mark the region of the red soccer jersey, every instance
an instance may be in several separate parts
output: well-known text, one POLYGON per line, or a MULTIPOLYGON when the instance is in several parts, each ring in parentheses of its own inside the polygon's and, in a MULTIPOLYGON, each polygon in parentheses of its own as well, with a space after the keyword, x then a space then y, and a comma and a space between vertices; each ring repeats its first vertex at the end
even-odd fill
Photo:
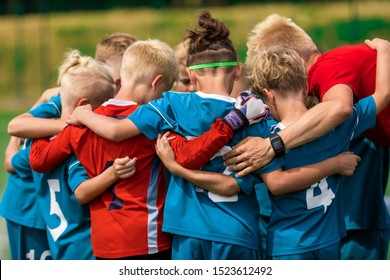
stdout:
MULTIPOLYGON (((365 45, 353 45, 336 48, 320 56, 314 65, 308 70, 308 83, 310 92, 321 100, 326 92, 332 87, 338 84, 344 84, 350 87, 354 94, 354 102, 371 95, 375 92, 376 70, 376 52, 365 45)), ((390 146, 390 106, 387 106, 377 117, 377 122, 375 127, 366 131, 364 135, 378 144, 383 145, 390 146)))
MULTIPOLYGON (((155 152, 155 144, 143 135, 139 135, 118 143, 112 142, 99 136, 89 129, 81 126, 68 126, 52 141, 39 146, 39 159, 32 151, 31 156, 33 164, 45 162, 48 166, 55 165, 73 150, 90 177, 94 177, 102 172, 113 163, 115 159, 127 156, 137 158, 136 173, 126 180, 120 180, 101 195, 90 202, 91 220, 91 235, 93 252, 95 256, 105 258, 117 258, 129 256, 156 253, 171 247, 171 238, 169 234, 162 232, 163 208, 166 192, 166 182, 161 162, 155 152)), ((96 113, 119 118, 128 116, 139 106, 135 103, 111 99, 95 110, 96 113)))

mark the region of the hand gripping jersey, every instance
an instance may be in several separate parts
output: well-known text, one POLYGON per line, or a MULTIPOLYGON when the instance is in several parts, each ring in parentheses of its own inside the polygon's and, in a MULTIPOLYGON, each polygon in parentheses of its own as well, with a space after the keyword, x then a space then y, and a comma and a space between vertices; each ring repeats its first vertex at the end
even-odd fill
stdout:
MULTIPOLYGON (((340 238, 345 235, 345 225, 342 215, 341 192, 340 188, 342 179, 341 175, 333 175, 323 179, 310 187, 304 190, 284 195, 270 195, 272 203, 272 211, 267 234, 268 240, 267 244, 268 256, 279 256, 303 253, 320 249, 339 242, 340 238)), ((349 149, 350 140, 375 124, 375 103, 371 96, 358 102, 354 107, 354 112, 352 117, 322 137, 298 147, 287 151, 283 169, 287 170, 293 168, 319 162, 349 149)))
MULTIPOLYGON (((137 158, 136 173, 127 180, 120 180, 101 195, 90 202, 92 244, 94 255, 103 258, 118 258, 137 255, 152 254, 171 248, 171 239, 169 234, 162 232, 163 210, 166 192, 166 183, 162 165, 155 151, 155 142, 149 141, 143 134, 118 143, 112 142, 97 135, 86 127, 68 126, 54 139, 50 142, 43 140, 36 141, 32 146, 38 148, 31 154, 32 164, 44 168, 52 165, 56 165, 69 155, 73 151, 87 171, 89 176, 93 177, 101 173, 113 163, 116 158, 128 156, 137 158)), ((139 106, 133 102, 111 99, 94 111, 97 113, 118 118, 123 118, 129 115, 139 106)))
MULTIPOLYGON (((242 191, 231 197, 220 196, 200 188, 177 176, 172 176, 168 190, 165 207, 165 217, 163 227, 164 231, 179 235, 237 245, 257 250, 259 246, 258 205, 254 190, 255 183, 259 181, 259 177, 249 176, 242 178, 235 178, 240 186, 242 191)), ((141 107, 129 117, 148 139, 156 139, 158 134, 170 129, 188 138, 196 137, 209 130, 212 124, 216 118, 221 118, 233 109, 235 103, 235 99, 214 94, 205 94, 201 92, 193 93, 183 93, 165 92, 163 98, 152 101, 141 107)), ((231 146, 247 136, 252 135, 267 137, 270 133, 265 121, 242 130, 234 136, 232 142, 222 148, 202 170, 230 174, 223 164, 222 155, 231 149, 231 146)), ((264 168, 261 172, 269 172, 278 168, 282 164, 276 161, 264 168)))
MULTIPOLYGON (((353 45, 336 48, 320 56, 316 62, 308 71, 308 83, 310 93, 321 99, 328 90, 335 85, 342 84, 349 86, 352 90, 355 98, 355 102, 373 94, 375 92, 376 70, 376 52, 365 45, 353 45)), ((363 135, 367 137, 379 145, 390 146, 390 106, 388 106, 378 114, 375 127, 366 131, 363 135)))

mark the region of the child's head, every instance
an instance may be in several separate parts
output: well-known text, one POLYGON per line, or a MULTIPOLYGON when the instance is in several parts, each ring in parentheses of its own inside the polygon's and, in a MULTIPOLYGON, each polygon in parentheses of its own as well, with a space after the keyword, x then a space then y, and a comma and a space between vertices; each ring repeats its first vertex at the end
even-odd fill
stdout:
POLYGON ((115 92, 115 86, 111 68, 105 64, 90 57, 82 56, 78 50, 73 50, 68 53, 64 62, 59 68, 59 73, 58 82, 61 88, 61 102, 64 109, 71 110, 79 105, 81 99, 85 99, 84 102, 91 104, 92 108, 96 108, 105 101, 113 97, 115 92))
POLYGON ((113 33, 109 34, 102 39, 96 47, 95 55, 95 59, 102 62, 106 63, 107 60, 116 55, 123 55, 127 48, 138 40, 137 38, 129 34, 117 32, 118 33, 113 33))
POLYGON ((275 46, 269 48, 260 50, 253 59, 253 68, 249 78, 251 86, 253 92, 267 103, 268 97, 267 90, 275 92, 281 99, 292 98, 304 98, 306 91, 306 83, 307 73, 305 64, 301 57, 293 50, 281 47, 275 46))
POLYGON ((252 61, 258 51, 263 48, 267 48, 273 46, 279 46, 295 50, 307 63, 312 56, 312 55, 319 52, 318 48, 310 37, 302 28, 297 25, 289 18, 281 16, 277 14, 272 14, 263 21, 257 24, 251 31, 248 37, 247 48, 248 46, 246 64, 250 73, 252 66, 252 61))
POLYGON ((156 77, 160 76, 159 81, 159 85, 162 93, 164 91, 170 90, 177 78, 178 70, 178 64, 173 50, 170 46, 163 42, 155 39, 149 39, 151 40, 139 41, 130 46, 126 51, 123 56, 121 72, 122 85, 125 85, 132 81, 136 83, 148 84, 152 82, 156 77))
POLYGON ((175 82, 176 87, 176 91, 181 92, 188 92, 193 91, 195 90, 194 85, 192 85, 188 74, 186 65, 187 61, 188 47, 188 40, 185 40, 178 44, 175 48, 175 55, 179 65, 178 79, 176 83, 175 82))
POLYGON ((122 58, 124 53, 129 46, 139 40, 130 34, 117 32, 118 33, 111 33, 104 37, 96 47, 95 55, 95 59, 102 62, 107 64, 112 68, 115 82, 117 85, 117 89, 119 89, 121 81, 120 76, 120 70, 122 62, 122 58))
POLYGON ((228 27, 222 22, 212 17, 208 11, 204 11, 199 15, 197 25, 194 30, 187 30, 185 40, 188 40, 188 45, 187 66, 190 71, 196 71, 197 75, 215 75, 219 70, 226 74, 237 73, 233 78, 238 79, 241 72, 241 67, 237 61, 237 54, 232 42, 229 38, 230 33, 228 27))

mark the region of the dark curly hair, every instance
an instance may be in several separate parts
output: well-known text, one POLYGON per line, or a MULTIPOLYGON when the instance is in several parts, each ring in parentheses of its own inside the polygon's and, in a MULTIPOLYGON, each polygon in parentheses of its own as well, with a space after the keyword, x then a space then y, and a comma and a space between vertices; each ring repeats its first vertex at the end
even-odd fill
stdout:
POLYGON ((229 38, 230 32, 227 26, 219 20, 212 17, 209 11, 202 11, 198 18, 197 25, 194 30, 187 30, 186 33, 185 38, 189 43, 188 47, 187 66, 206 63, 232 61, 237 62, 237 54, 232 42, 229 38))

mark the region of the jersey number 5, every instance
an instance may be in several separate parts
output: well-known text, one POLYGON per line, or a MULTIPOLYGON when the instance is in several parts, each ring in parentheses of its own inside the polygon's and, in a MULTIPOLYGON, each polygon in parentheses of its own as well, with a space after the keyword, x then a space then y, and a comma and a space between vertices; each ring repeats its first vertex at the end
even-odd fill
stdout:
POLYGON ((48 226, 48 229, 55 242, 66 229, 68 225, 68 223, 65 218, 60 206, 56 200, 56 192, 60 192, 60 184, 58 179, 50 179, 49 178, 48 183, 50 190, 50 215, 57 215, 60 221, 60 225, 54 228, 49 228, 48 226))

